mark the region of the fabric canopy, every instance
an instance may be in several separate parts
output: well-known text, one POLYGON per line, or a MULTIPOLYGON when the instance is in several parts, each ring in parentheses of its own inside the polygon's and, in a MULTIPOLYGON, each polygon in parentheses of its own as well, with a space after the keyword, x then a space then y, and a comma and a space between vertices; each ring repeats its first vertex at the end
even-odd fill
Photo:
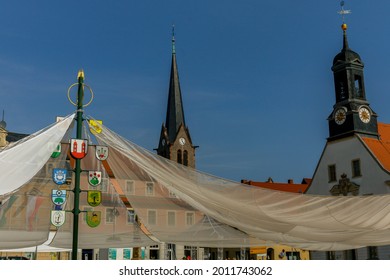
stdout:
POLYGON ((162 241, 169 242, 179 241, 185 236, 184 241, 188 244, 214 244, 218 241, 226 247, 233 246, 264 245, 277 243, 310 250, 342 250, 368 246, 390 245, 390 195, 385 195, 340 197, 299 194, 270 190, 229 181, 203 173, 158 156, 130 142, 102 125, 102 132, 96 135, 98 142, 110 148, 110 156, 107 160, 116 178, 120 179, 122 191, 126 193, 126 183, 130 180, 134 182, 135 189, 131 193, 127 193, 127 197, 150 232, 162 241), (190 227, 182 226, 177 222, 173 228, 165 222, 176 214, 176 219, 180 214, 193 211, 198 219, 196 223, 190 227), (154 181, 155 195, 139 195, 154 181), (155 212, 163 222, 159 223, 153 216, 155 212), (205 216, 208 222, 206 226, 205 216))
POLYGON ((32 178, 46 163, 57 146, 64 136, 74 118, 74 114, 73 114, 47 128, 41 130, 17 142, 12 143, 0 152, 0 196, 18 189, 22 185, 32 178))
POLYGON ((0 249, 13 249, 41 245, 48 239, 50 227, 50 210, 52 206, 50 198, 51 190, 55 185, 52 179, 52 168, 56 166, 55 162, 59 162, 58 167, 65 167, 66 158, 66 154, 62 153, 58 158, 51 158, 52 153, 63 138, 66 138, 67 133, 71 131, 71 125, 74 118, 74 113, 60 121, 25 138, 8 146, 0 151, 0 194, 0 237, 0 249))
MULTIPOLYGON (((98 145, 109 147, 109 157, 102 162, 95 157, 96 146, 85 128, 83 138, 88 139, 89 147, 87 156, 81 160, 82 169, 81 182, 79 237, 79 248, 113 248, 136 247, 167 243, 181 244, 185 246, 216 247, 247 247, 272 245, 276 243, 309 250, 343 250, 368 246, 390 245, 390 195, 335 197, 288 193, 251 186, 212 176, 161 157, 129 141, 102 125, 102 132, 94 135, 98 145), (87 203, 87 190, 101 190, 102 204, 92 207, 87 203), (91 211, 102 218, 96 227, 87 226, 86 214, 91 211), (88 184, 89 171, 101 172, 101 183, 97 186, 88 184)), ((0 249, 14 249, 43 244, 48 239, 49 233, 53 229, 57 232, 49 246, 68 249, 72 247, 73 201, 74 173, 74 161, 69 155, 70 125, 73 115, 60 122, 0 151, 0 190, 4 195, 0 197, 0 249), (50 225, 50 211, 55 208, 51 198, 52 190, 67 190, 67 202, 62 207, 67 211, 65 224, 57 228, 50 225), (64 168, 69 170, 67 185, 57 186, 51 178, 53 168, 64 168), (57 158, 50 158, 54 146, 61 141, 63 153, 57 158)))

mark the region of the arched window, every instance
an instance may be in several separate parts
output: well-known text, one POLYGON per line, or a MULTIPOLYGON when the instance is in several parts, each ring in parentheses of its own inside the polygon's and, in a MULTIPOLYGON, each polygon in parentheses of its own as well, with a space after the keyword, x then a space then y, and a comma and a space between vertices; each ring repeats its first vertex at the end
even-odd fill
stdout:
POLYGON ((177 162, 180 164, 182 164, 182 152, 183 151, 179 150, 177 152, 177 162))
POLYGON ((188 166, 188 153, 186 149, 183 154, 183 164, 186 166, 188 166))

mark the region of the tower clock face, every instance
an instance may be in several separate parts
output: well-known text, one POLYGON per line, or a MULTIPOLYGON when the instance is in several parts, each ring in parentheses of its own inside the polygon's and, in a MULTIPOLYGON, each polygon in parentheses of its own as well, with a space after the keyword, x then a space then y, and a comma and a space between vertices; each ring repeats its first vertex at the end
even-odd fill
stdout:
POLYGON ((186 142, 184 138, 180 138, 179 141, 180 145, 184 146, 186 142))
POLYGON ((340 125, 344 123, 346 119, 346 109, 342 108, 340 108, 335 111, 334 117, 336 124, 340 125))
POLYGON ((360 120, 364 123, 366 123, 370 122, 371 116, 369 109, 365 107, 360 107, 358 111, 359 112, 359 116, 360 120))

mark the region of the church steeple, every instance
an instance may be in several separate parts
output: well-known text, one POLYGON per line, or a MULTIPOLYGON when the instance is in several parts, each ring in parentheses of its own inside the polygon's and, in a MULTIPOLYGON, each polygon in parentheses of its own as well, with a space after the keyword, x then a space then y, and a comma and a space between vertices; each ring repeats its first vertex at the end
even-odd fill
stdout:
MULTIPOLYGON (((364 73, 363 71, 364 65, 359 54, 350 49, 347 36, 347 25, 343 22, 341 27, 343 32, 343 49, 334 57, 332 69, 334 76, 334 81, 336 102, 333 107, 333 111, 328 118, 329 128, 329 141, 357 134, 374 137, 378 137, 377 122, 377 115, 370 107, 366 97, 364 81, 364 73)), ((342 9, 340 12, 343 16, 349 12, 342 9)))
POLYGON ((170 77, 170 81, 168 95, 168 104, 167 109, 166 120, 165 124, 167 129, 170 142, 173 142, 175 139, 180 126, 183 125, 185 128, 185 120, 181 92, 179 78, 176 56, 174 30, 173 26, 172 35, 172 59, 170 77))
POLYGON ((195 168, 195 150, 197 147, 192 145, 190 134, 185 122, 182 97, 181 93, 178 70, 176 58, 176 52, 174 28, 173 26, 172 33, 172 56, 168 97, 168 101, 166 117, 166 122, 162 126, 158 148, 156 149, 158 154, 162 156, 187 166, 195 168))

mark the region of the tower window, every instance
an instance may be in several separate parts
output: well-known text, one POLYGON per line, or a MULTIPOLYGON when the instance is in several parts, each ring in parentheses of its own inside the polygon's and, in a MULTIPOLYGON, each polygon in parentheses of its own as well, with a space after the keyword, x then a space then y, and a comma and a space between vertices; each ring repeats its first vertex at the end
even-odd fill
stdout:
POLYGON ((354 78, 354 85, 356 97, 361 98, 363 98, 363 93, 362 86, 361 77, 357 75, 355 75, 354 78))
POLYGON ((337 181, 336 172, 336 166, 334 163, 333 165, 329 165, 328 168, 328 182, 333 182, 337 181))
POLYGON ((358 177, 362 176, 361 171, 360 159, 355 159, 357 160, 352 160, 352 177, 358 177))
POLYGON ((179 150, 177 152, 177 162, 180 164, 182 164, 182 152, 183 151, 179 150))
POLYGON ((188 166, 188 153, 186 149, 183 154, 183 164, 186 166, 188 166))

